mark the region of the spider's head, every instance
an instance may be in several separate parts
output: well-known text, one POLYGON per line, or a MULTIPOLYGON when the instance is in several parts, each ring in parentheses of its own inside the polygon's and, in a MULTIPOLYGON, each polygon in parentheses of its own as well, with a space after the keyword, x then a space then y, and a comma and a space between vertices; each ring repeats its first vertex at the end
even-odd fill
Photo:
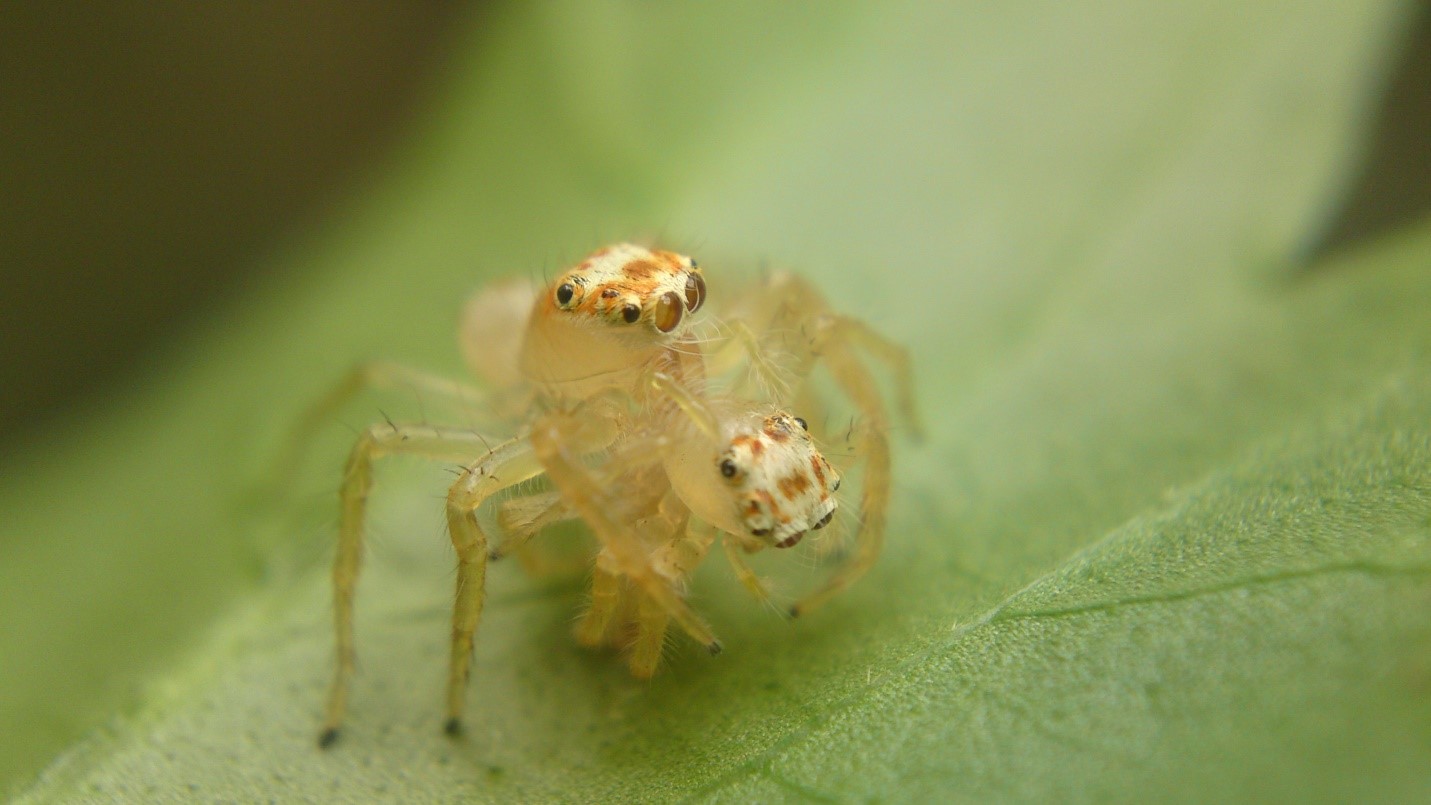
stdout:
POLYGON ((699 310, 705 301, 706 285, 701 271, 693 258, 670 252, 624 243, 599 250, 552 282, 546 293, 549 313, 569 317, 608 329, 625 339, 665 345, 680 339, 689 329, 692 314, 699 310))
POLYGON ((749 534, 777 548, 788 548, 798 543, 807 530, 824 528, 832 518, 838 503, 832 494, 840 487, 840 476, 818 450, 808 434, 805 421, 788 413, 777 412, 764 418, 758 430, 737 433, 726 450, 717 459, 717 469, 727 485, 734 491, 743 525, 749 534))

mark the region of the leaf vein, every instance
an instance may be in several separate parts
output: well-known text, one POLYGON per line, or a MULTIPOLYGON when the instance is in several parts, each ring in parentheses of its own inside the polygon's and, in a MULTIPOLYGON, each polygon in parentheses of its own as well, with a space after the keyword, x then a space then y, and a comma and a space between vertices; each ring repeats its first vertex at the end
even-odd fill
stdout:
POLYGON ((1184 601, 1214 595, 1333 574, 1354 573, 1381 576, 1419 575, 1431 573, 1431 565, 1390 565, 1364 561, 1354 561, 1340 564, 1254 576, 1209 586, 1127 598, 1093 602, 1071 606, 1021 611, 1009 609, 1014 598, 995 609, 997 614, 986 623, 1009 622, 1019 620, 1073 617, 1092 613, 1114 611, 1123 608, 1184 601))
POLYGON ((1431 574, 1431 564, 1396 565, 1357 560, 1348 562, 1250 577, 1223 584, 1166 593, 1052 609, 1020 611, 1012 609, 1015 602, 1057 574, 1056 570, 1042 575, 975 619, 955 627, 948 638, 880 675, 862 688, 815 711, 808 711, 804 721, 762 752, 693 791, 686 801, 692 801, 722 788, 730 781, 752 773, 762 774, 776 784, 789 783, 774 772, 774 763, 784 751, 809 735, 819 725, 828 722, 830 714, 853 707, 886 678, 906 676, 909 670, 927 663, 931 658, 952 647, 971 634, 994 623, 1039 618, 1063 618, 1128 607, 1181 601, 1261 586, 1342 573, 1357 573, 1388 577, 1431 574))

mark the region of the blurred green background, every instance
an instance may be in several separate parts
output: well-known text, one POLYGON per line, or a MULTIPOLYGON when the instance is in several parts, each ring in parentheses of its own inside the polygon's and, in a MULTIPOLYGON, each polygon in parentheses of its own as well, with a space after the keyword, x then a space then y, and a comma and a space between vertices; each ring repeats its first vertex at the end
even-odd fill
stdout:
POLYGON ((259 6, 158 2, 102 5, 15 3, 0 21, 0 65, 5 100, 0 114, 0 243, 4 243, 4 307, 0 311, 0 450, 14 452, 63 411, 103 406, 103 397, 130 383, 143 353, 153 351, 263 280, 265 251, 320 224, 329 208, 367 183, 450 77, 450 55, 462 27, 476 25, 481 6, 456 3, 270 3, 259 6))
MULTIPOLYGON (((1376 785, 1397 797, 1413 794, 1428 748, 1426 594, 1426 428, 1425 216, 1431 202, 1431 13, 1412 3, 1288 10, 1233 3, 1192 11, 1103 2, 994 11, 929 5, 660 7, 637 4, 398 4, 12 6, 0 21, 0 591, 0 784, 22 785, 71 746, 33 794, 41 799, 121 796, 271 797, 779 798, 1129 796, 1204 779, 1210 793, 1331 796, 1376 785), (470 745, 443 745, 434 733, 448 557, 433 515, 434 476, 397 475, 377 517, 373 582, 363 587, 365 677, 345 755, 307 755, 327 657, 323 576, 331 492, 347 431, 331 428, 290 513, 257 508, 244 495, 299 408, 356 359, 379 355, 456 373, 450 330, 462 295, 489 277, 549 270, 609 239, 655 236, 738 274, 768 260, 812 273, 837 302, 914 347, 934 438, 923 448, 902 447, 894 540, 880 576, 823 619, 788 627, 752 611, 716 577, 707 604, 737 655, 709 666, 686 654, 648 689, 568 646, 562 631, 575 590, 499 573, 479 650, 479 682, 494 698, 470 745), (1390 586, 1213 606, 1208 613, 1049 635, 1021 631, 1029 613, 1077 611, 1052 593, 1131 602, 1308 573, 1319 564, 1384 569, 1390 586), (1389 693, 1357 690, 1369 669, 1385 670, 1389 693), (1264 743, 1236 722, 1272 718, 1264 743), (1134 682, 1131 657, 1165 660, 1134 682), (1310 679, 1294 673, 1299 660, 1332 670, 1310 679), (937 680, 985 679, 952 691, 937 680)), ((375 417, 371 400, 344 414, 349 425, 375 417)))

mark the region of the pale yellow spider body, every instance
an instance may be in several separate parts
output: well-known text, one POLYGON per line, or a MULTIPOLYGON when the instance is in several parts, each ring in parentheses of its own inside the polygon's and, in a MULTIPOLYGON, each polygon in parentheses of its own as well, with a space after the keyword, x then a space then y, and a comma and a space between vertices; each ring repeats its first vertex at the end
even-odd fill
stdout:
MULTIPOLYGON (((584 643, 604 643, 619 600, 636 601, 643 636, 633 642, 632 671, 648 676, 659 656, 660 637, 671 619, 713 654, 722 646, 683 596, 686 576, 702 560, 718 529, 732 536, 728 552, 746 586, 763 595, 763 586, 740 560, 736 548, 790 547, 807 530, 825 525, 834 509, 839 477, 805 434, 803 421, 781 412, 782 396, 768 397, 763 409, 707 387, 706 360, 689 329, 707 288, 700 270, 690 257, 624 244, 601 250, 555 280, 523 308, 519 285, 500 287, 469 305, 461 339, 470 366, 490 381, 498 398, 486 402, 515 415, 524 407, 529 423, 514 439, 490 440, 470 429, 426 425, 371 425, 360 437, 349 458, 341 492, 339 547, 333 570, 338 658, 320 745, 336 740, 345 710, 354 659, 352 620, 372 464, 380 456, 401 453, 462 462, 464 469, 447 494, 447 525, 458 557, 446 712, 448 732, 459 732, 473 642, 482 607, 486 564, 503 553, 503 544, 492 544, 479 520, 478 510, 494 494, 540 476, 548 477, 555 492, 503 509, 524 526, 513 531, 535 534, 544 524, 575 515, 590 527, 600 546, 593 580, 593 606, 577 633, 584 643), (739 459, 746 465, 737 474, 724 474, 739 459), (521 341, 513 349, 511 332, 522 327, 521 341), (623 597, 606 589, 615 584, 630 591, 623 597), (778 423, 801 422, 799 434, 778 423)), ((888 449, 883 440, 883 406, 860 366, 849 370, 841 343, 828 338, 813 347, 836 356, 831 369, 871 422, 857 449, 867 453, 861 555, 793 614, 842 589, 866 569, 877 552, 888 488, 888 449)), ((469 405, 483 404, 480 391, 387 364, 365 365, 315 408, 299 427, 308 426, 364 386, 407 385, 469 405)), ((761 332, 746 327, 744 343, 754 364, 761 332)), ((814 357, 792 366, 798 388, 814 357)))

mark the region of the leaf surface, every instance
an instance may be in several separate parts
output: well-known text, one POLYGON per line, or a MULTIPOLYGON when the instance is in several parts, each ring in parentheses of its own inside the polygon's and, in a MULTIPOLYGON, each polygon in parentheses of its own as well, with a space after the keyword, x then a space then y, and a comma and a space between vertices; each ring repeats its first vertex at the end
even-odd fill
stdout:
MULTIPOLYGON (((479 33, 446 102, 384 180, 320 237, 277 258, 300 267, 162 357, 143 389, 20 465, 0 494, 5 517, 0 697, 16 748, 6 772, 24 774, 107 713, 124 713, 76 744, 26 794, 38 800, 165 797, 216 800, 731 800, 1223 798, 1425 798, 1431 759, 1431 288, 1431 221, 1307 273, 1298 261, 1340 195, 1405 10, 1396 4, 1329 4, 1318 13, 1230 1, 1183 8, 1112 3, 976 12, 917 3, 807 15, 756 4, 709 9, 510 9, 479 33), (441 474, 400 464, 380 477, 370 561, 359 591, 361 673, 344 742, 326 754, 312 746, 331 656, 326 560, 345 430, 330 428, 297 492, 299 515, 258 514, 242 497, 296 412, 355 359, 378 355, 457 374, 451 327, 462 295, 492 276, 553 270, 601 241, 660 232, 715 273, 751 273, 761 260, 806 271, 841 306, 913 348, 930 439, 898 447, 889 549, 870 578, 808 619, 790 624, 746 601, 715 559, 698 580, 697 595, 729 649, 713 661, 683 648, 654 682, 633 682, 611 658, 579 651, 566 636, 580 583, 526 579, 515 566, 495 568, 477 649, 469 736, 454 744, 438 733, 452 565, 440 519, 441 474)), ((344 413, 353 425, 380 418, 371 399, 344 413)), ((809 583, 820 571, 795 567, 793 583, 809 583)))

